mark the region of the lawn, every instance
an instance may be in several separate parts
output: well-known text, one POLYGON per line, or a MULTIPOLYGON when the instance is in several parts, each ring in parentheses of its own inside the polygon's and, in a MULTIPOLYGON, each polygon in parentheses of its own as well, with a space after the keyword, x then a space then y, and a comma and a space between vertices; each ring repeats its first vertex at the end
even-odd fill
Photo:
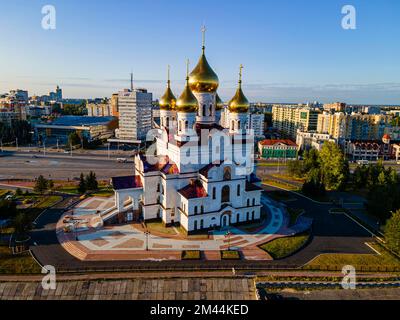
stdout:
POLYGON ((7 195, 10 191, 9 190, 5 190, 1 189, 0 192, 0 198, 2 198, 2 197, 7 195))
POLYGON ((41 268, 32 257, 28 252, 16 255, 13 255, 10 250, 7 246, 0 246, 0 274, 35 274, 41 272, 41 268))
POLYGON ((174 228, 170 227, 165 227, 162 221, 151 221, 145 223, 148 230, 148 231, 153 232, 161 233, 169 235, 176 235, 174 228))
POLYGON ((291 184, 280 182, 276 180, 267 179, 263 179, 262 183, 266 185, 267 185, 279 188, 290 191, 297 191, 300 189, 296 186, 291 184))
POLYGON ((305 245, 311 235, 307 232, 300 234, 288 237, 280 238, 271 241, 260 246, 260 248, 264 250, 270 254, 273 259, 281 259, 288 256, 292 254, 298 250, 305 245))
POLYGON ((282 167, 287 166, 287 164, 286 163, 270 162, 259 162, 258 161, 257 166, 262 167, 273 167, 278 166, 278 165, 282 167))
POLYGON ((389 267, 400 267, 400 260, 389 252, 384 248, 380 245, 376 243, 369 243, 369 245, 379 252, 381 255, 375 254, 324 254, 317 257, 311 261, 302 268, 307 269, 332 269, 336 267, 341 268, 346 265, 353 265, 356 269, 361 267, 366 268, 389 267))
POLYGON ((80 194, 80 192, 78 190, 78 186, 61 186, 56 188, 56 191, 63 193, 71 194, 76 195, 80 194))
POLYGON ((54 206, 55 204, 63 199, 62 196, 51 195, 49 196, 45 196, 33 207, 40 209, 45 209, 54 206))
POLYGON ((114 190, 109 188, 100 188, 99 190, 91 194, 91 196, 104 197, 110 197, 114 195, 114 190))
POLYGON ((201 252, 197 250, 187 250, 182 252, 182 259, 185 260, 199 260, 201 257, 201 252))
POLYGON ((225 250, 221 251, 221 257, 222 259, 231 260, 238 260, 240 259, 240 255, 238 251, 228 250, 225 250))

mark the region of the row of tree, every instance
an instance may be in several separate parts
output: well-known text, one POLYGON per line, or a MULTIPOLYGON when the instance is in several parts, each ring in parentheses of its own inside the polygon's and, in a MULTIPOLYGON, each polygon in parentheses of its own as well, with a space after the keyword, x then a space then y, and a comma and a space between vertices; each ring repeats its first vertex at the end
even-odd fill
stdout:
POLYGON ((23 144, 27 144, 32 142, 32 128, 30 124, 26 121, 13 121, 11 126, 7 125, 6 123, 0 122, 0 138, 3 143, 15 142, 18 138, 18 143, 22 145, 23 144))
POLYGON ((82 194, 88 191, 96 191, 98 188, 98 182, 96 176, 96 175, 94 172, 90 171, 90 173, 85 176, 84 175, 82 172, 80 176, 80 181, 78 187, 78 191, 82 194))
POLYGON ((349 165, 344 155, 338 146, 331 142, 327 142, 322 147, 320 151, 313 149, 304 152, 303 156, 303 160, 296 160, 288 163, 288 173, 292 176, 306 180, 303 186, 303 192, 312 195, 323 195, 326 189, 329 190, 343 190, 349 177, 349 165))

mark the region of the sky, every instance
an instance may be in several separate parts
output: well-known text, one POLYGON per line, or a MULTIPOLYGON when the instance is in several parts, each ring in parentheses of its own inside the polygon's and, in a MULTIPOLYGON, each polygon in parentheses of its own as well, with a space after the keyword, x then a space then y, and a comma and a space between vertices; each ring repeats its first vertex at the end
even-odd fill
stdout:
POLYGON ((400 104, 400 1, 396 0, 259 0, 204 0, 200 1, 162 0, 44 0, 0 0, 0 43, 0 94, 18 88, 29 90, 29 94, 46 94, 60 84, 65 98, 84 98, 105 97, 129 86, 130 72, 134 73, 135 86, 147 88, 157 99, 163 93, 167 75, 167 64, 171 66, 172 89, 177 97, 183 89, 185 74, 185 60, 189 59, 193 69, 201 53, 201 25, 206 25, 206 53, 208 61, 220 79, 219 95, 226 101, 234 95, 238 77, 239 65, 243 64, 243 89, 250 102, 296 102, 319 101, 324 103, 336 101, 365 104, 400 104), (342 6, 352 4, 356 10, 356 30, 342 29, 342 6), (53 5, 56 10, 56 30, 42 29, 43 5, 53 5))

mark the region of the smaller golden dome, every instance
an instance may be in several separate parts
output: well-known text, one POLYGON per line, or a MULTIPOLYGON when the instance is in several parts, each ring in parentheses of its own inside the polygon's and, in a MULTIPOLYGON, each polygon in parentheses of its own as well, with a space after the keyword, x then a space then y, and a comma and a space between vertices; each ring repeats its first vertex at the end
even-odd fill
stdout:
POLYGON ((166 90, 164 94, 160 99, 159 101, 159 105, 161 110, 174 110, 176 102, 176 99, 170 87, 169 67, 168 65, 168 77, 167 86, 166 90))
POLYGON ((220 110, 224 109, 224 104, 222 100, 221 99, 217 93, 216 96, 216 109, 217 111, 220 110))
POLYGON ((249 109, 250 105, 242 90, 241 86, 242 80, 242 70, 243 66, 241 64, 240 68, 239 77, 239 85, 234 96, 230 101, 228 104, 228 108, 230 112, 235 113, 247 113, 249 109))
MULTIPOLYGON (((196 98, 192 92, 189 85, 189 81, 188 70, 187 71, 186 84, 184 89, 181 95, 178 99, 176 103, 176 110, 179 112, 185 112, 190 113, 199 111, 198 110, 198 102, 196 98)), ((188 67, 188 62, 187 65, 188 67)))

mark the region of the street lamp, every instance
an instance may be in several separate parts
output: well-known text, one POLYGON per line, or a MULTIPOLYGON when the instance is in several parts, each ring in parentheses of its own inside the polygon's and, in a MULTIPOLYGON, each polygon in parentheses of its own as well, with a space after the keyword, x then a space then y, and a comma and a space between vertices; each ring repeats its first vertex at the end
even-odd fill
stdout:
POLYGON ((145 231, 144 233, 146 237, 146 251, 149 251, 148 238, 150 234, 150 232, 149 231, 145 231))
POLYGON ((228 251, 230 251, 230 238, 232 234, 230 231, 227 231, 225 234, 225 238, 229 239, 228 240, 228 251))

